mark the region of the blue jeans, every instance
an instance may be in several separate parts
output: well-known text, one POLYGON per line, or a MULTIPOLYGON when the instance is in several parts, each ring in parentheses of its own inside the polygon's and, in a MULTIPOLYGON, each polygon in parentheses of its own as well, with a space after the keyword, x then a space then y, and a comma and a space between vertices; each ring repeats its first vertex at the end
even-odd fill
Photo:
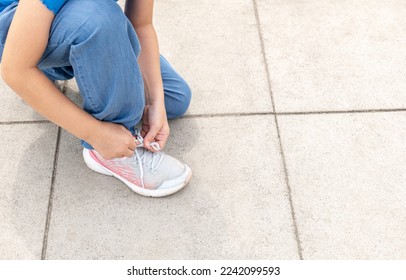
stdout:
MULTIPOLYGON (((52 23, 48 45, 38 65, 45 75, 52 80, 66 80, 75 77, 83 99, 83 109, 99 120, 121 124, 133 133, 135 125, 141 120, 145 104, 144 87, 141 71, 137 61, 141 48, 136 32, 130 22, 114 0, 69 0, 60 10, 52 23)), ((164 98, 168 119, 178 118, 186 112, 191 100, 191 91, 188 85, 184 80, 172 67, 162 55, 160 56, 161 72, 164 89, 164 98)), ((18 3, 13 3, 0 13, 0 61, 8 30, 18 3)), ((82 141, 83 147, 92 148, 89 144, 82 141)))

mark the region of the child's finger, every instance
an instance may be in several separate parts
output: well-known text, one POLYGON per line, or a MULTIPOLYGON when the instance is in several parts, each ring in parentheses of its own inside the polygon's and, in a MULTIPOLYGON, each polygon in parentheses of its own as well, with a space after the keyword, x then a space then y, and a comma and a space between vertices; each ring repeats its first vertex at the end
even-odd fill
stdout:
POLYGON ((156 151, 149 145, 152 144, 150 143, 155 141, 155 138, 159 131, 159 128, 154 127, 150 127, 150 129, 149 131, 144 138, 144 147, 153 152, 156 151))
POLYGON ((164 141, 165 140, 161 140, 156 142, 159 144, 161 150, 163 150, 165 146, 166 142, 166 140, 164 141))

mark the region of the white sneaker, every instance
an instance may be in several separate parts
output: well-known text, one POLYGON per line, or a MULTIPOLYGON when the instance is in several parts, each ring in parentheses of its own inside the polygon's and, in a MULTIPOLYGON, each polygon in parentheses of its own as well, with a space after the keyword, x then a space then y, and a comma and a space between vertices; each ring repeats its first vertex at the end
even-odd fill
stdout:
POLYGON ((153 153, 143 147, 143 139, 136 130, 135 140, 138 144, 133 156, 130 158, 125 157, 109 160, 105 160, 97 151, 84 148, 83 153, 84 160, 88 167, 94 171, 103 174, 116 177, 123 182, 132 190, 140 195, 152 197, 163 197, 175 193, 184 187, 190 179, 192 174, 191 170, 187 165, 183 164, 174 158, 158 151, 160 150, 158 143, 151 143, 151 145, 157 152, 153 153))

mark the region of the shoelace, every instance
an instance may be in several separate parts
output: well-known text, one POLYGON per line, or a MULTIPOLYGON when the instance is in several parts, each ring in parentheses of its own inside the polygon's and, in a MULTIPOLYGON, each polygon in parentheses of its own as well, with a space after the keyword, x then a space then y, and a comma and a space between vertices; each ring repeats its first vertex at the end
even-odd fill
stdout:
POLYGON ((160 151, 160 147, 158 143, 156 142, 151 142, 150 145, 153 149, 157 151, 156 153, 151 152, 143 147, 144 145, 144 140, 140 133, 138 129, 135 130, 134 141, 138 143, 137 148, 135 150, 133 159, 137 159, 140 171, 140 176, 142 187, 145 188, 144 181, 144 166, 149 166, 150 171, 156 171, 159 167, 162 161, 163 157, 163 153, 158 151, 160 151), (147 160, 147 156, 152 153, 152 158, 148 163, 147 160), (143 154, 142 152, 141 156, 138 148, 140 148, 144 149, 143 154))

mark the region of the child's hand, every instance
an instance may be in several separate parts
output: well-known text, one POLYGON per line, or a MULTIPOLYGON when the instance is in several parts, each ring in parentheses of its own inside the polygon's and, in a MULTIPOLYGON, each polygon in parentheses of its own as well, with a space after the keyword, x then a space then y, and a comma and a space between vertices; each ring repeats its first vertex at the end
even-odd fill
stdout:
POLYGON ((97 127, 92 135, 90 140, 88 141, 99 154, 105 159, 109 159, 125 157, 131 157, 136 149, 136 144, 133 136, 130 131, 125 128, 124 126, 117 124, 105 122, 100 122, 98 127, 97 127))
POLYGON ((164 148, 170 133, 170 131, 167 119, 165 107, 164 104, 160 105, 146 105, 144 111, 142 122, 142 128, 141 135, 144 139, 144 147, 152 152, 156 152, 150 145, 151 142, 157 142, 162 150, 164 148))

